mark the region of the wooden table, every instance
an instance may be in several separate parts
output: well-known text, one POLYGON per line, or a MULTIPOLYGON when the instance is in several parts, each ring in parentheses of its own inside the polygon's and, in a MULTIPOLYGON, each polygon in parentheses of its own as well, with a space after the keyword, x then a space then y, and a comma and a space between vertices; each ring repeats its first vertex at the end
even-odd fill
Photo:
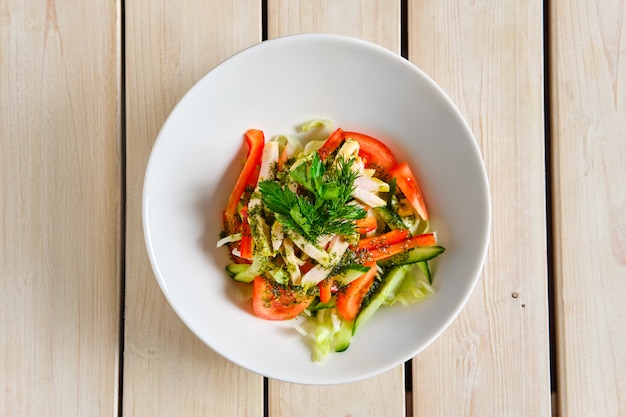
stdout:
POLYGON ((5 416, 537 416, 626 416, 626 0, 362 0, 180 0, 77 0, 1 0, 0 11, 0 415, 5 416), (228 56, 265 39, 300 32, 338 33, 366 39, 405 56, 432 76, 461 108, 479 142, 488 171, 493 201, 492 240, 482 279, 462 313, 441 338, 405 365, 365 381, 337 386, 302 386, 264 379, 219 357, 191 334, 168 305, 150 270, 141 227, 141 190, 146 161, 159 128, 176 102, 199 78, 228 56))

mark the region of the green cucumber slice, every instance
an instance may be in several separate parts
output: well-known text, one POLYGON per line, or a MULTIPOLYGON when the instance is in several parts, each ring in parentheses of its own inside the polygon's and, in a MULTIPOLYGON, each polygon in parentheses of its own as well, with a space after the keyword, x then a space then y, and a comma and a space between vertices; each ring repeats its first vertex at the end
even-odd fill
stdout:
POLYGON ((339 283, 343 285, 346 285, 358 278, 369 271, 370 267, 365 266, 360 264, 349 264, 344 271, 339 275, 336 278, 339 283))
POLYGON ((408 228, 399 215, 394 212, 386 207, 378 207, 374 209, 375 213, 379 215, 382 220, 392 229, 401 229, 406 230, 408 228))
POLYGON ((436 257, 445 251, 445 248, 441 246, 419 246, 393 256, 387 259, 380 261, 379 263, 382 267, 386 267, 400 265, 413 264, 419 262, 426 261, 436 257))
POLYGON ((417 266, 424 275, 426 278, 429 284, 432 284, 432 282, 430 270, 427 261, 419 261, 418 263, 417 261, 417 266))
POLYGON ((233 263, 226 265, 225 269, 226 269, 227 274, 232 278, 234 278, 237 274, 247 270, 250 266, 247 264, 240 264, 233 263))
POLYGON ((383 283, 378 287, 377 291, 370 299, 368 304, 362 308, 357 317, 354 324, 353 333, 354 334, 363 326, 386 301, 388 299, 392 298, 408 272, 411 268, 410 264, 398 266, 392 267, 383 279, 383 283))
POLYGON ((348 349, 352 337, 354 325, 355 321, 349 321, 343 320, 341 323, 340 329, 336 336, 335 352, 342 352, 348 349))
POLYGON ((249 264, 237 264, 233 263, 229 264, 225 267, 227 273, 230 277, 236 281, 240 282, 249 283, 253 281, 257 274, 251 269, 249 264))

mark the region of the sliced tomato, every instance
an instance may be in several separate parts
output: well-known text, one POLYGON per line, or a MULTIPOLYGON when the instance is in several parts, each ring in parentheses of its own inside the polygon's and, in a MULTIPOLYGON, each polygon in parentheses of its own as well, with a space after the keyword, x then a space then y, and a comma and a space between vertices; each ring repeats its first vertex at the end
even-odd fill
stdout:
POLYGON ((338 314, 345 320, 350 321, 355 320, 360 310, 363 300, 373 283, 377 272, 376 263, 372 261, 363 265, 371 268, 364 274, 350 283, 342 290, 337 293, 336 300, 336 306, 338 314))
POLYGON ((371 249, 357 249, 357 258, 363 261, 369 262, 382 260, 416 247, 421 246, 434 246, 437 242, 434 233, 428 233, 410 237, 398 242, 388 245, 378 247, 371 249))
POLYGON ((386 173, 397 164, 396 158, 391 150, 381 141, 373 137, 357 132, 344 132, 344 139, 355 139, 360 145, 359 155, 365 162, 366 168, 373 168, 386 173))
POLYGON ((359 240, 357 248, 360 249, 367 249, 382 248, 401 241, 407 238, 409 234, 409 231, 404 229, 394 229, 389 232, 376 236, 365 238, 359 240))
POLYGON ((286 320, 293 319, 301 313, 310 305, 314 297, 301 290, 281 285, 270 281, 263 277, 257 276, 253 282, 253 291, 252 300, 254 313, 259 317, 268 320, 286 320))
POLYGON ((265 140, 263 131, 251 129, 244 134, 244 140, 248 147, 248 151, 245 163, 231 194, 224 212, 225 231, 230 234, 236 232, 236 226, 238 222, 236 220, 237 206, 244 193, 248 187, 255 187, 257 183, 265 140))
POLYGON ((337 128, 330 136, 325 142, 318 150, 318 153, 322 161, 326 159, 329 155, 337 149, 344 139, 344 132, 341 128, 337 128))
POLYGON ((424 220, 428 220, 428 213, 424 197, 418 182, 407 162, 403 162, 398 164, 390 170, 390 174, 395 177, 397 185, 402 192, 406 197, 409 203, 424 220))

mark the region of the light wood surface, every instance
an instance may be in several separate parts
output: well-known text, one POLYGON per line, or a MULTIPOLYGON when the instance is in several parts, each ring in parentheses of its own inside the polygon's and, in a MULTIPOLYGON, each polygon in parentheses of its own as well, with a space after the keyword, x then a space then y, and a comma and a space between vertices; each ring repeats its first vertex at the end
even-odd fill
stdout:
POLYGON ((555 303, 557 336, 558 396, 560 415, 573 417, 602 416, 626 416, 626 286, 626 66, 626 5, 623 1, 593 2, 575 0, 568 2, 555 2, 550 9, 552 34, 551 41, 551 86, 553 170, 555 271, 555 303))
POLYGON ((120 53, 119 10, 114 1, 92 1, 89 8, 76 8, 73 2, 2 1, 0 10, 0 296, 0 416, 113 416, 117 414, 120 310, 120 216, 121 212, 120 53))
POLYGON ((481 147, 488 173, 492 197, 492 240, 482 278, 468 304, 456 322, 431 346, 413 361, 414 416, 550 416, 549 334, 548 327, 545 189, 544 164, 544 136, 542 2, 488 1, 475 3, 453 0, 409 1, 409 58, 434 78, 459 106, 481 147))
POLYGON ((168 304, 154 278, 146 252, 141 221, 141 195, 145 167, 154 141, 163 122, 176 103, 195 82, 217 64, 231 55, 262 40, 259 3, 252 1, 206 1, 158 2, 142 0, 126 3, 126 121, 127 169, 126 173, 127 195, 125 333, 123 416, 263 416, 263 378, 236 366, 210 350, 187 329, 168 304))
POLYGON ((269 38, 299 33, 330 33, 356 37, 381 45, 393 51, 400 53, 401 29, 401 0, 345 0, 341 1, 273 0, 268 0, 268 16, 267 25, 269 38))
POLYGON ((609 417, 626 417, 626 163, 626 69, 626 0, 519 1, 399 0, 277 0, 135 1, 5 0, 0 2, 0 395, 0 416, 395 416, 538 416, 609 417), (230 55, 267 38, 303 32, 322 32, 356 36, 405 54, 444 88, 466 117, 482 149, 490 181, 493 209, 492 240, 482 279, 461 315, 437 341, 411 361, 407 374, 402 366, 371 379, 338 386, 306 386, 265 379, 226 361, 195 338, 169 306, 155 280, 147 258, 141 223, 141 198, 144 170, 157 133, 173 106, 198 79, 230 55), (551 342, 557 372, 550 374, 551 342), (548 293, 550 279, 554 280, 554 294, 548 293), (551 311, 555 327, 548 327, 551 311))

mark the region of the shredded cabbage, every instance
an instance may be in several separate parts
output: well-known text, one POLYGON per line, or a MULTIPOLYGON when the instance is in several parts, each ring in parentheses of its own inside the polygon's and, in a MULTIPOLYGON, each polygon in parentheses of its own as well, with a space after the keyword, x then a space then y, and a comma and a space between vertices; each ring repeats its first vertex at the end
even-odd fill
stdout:
POLYGON ((303 151, 303 147, 300 140, 296 137, 292 135, 285 135, 283 134, 275 136, 270 140, 276 142, 282 147, 287 147, 287 158, 293 158, 299 154, 303 151))
POLYGON ((315 152, 320 148, 322 147, 325 142, 325 140, 321 140, 317 141, 314 140, 307 143, 304 148, 303 154, 306 155, 311 155, 315 152))
POLYGON ((333 128, 333 124, 332 120, 328 119, 315 119, 301 125, 300 129, 304 132, 308 132, 314 129, 319 127, 323 127, 327 129, 327 136, 332 132, 333 128))
POLYGON ((217 247, 221 247, 228 243, 232 243, 235 242, 240 241, 242 237, 242 233, 234 233, 236 234, 229 235, 217 241, 217 247))
POLYGON ((315 332, 308 332, 307 335, 312 339, 312 360, 315 362, 324 362, 327 358, 331 351, 334 351, 337 340, 340 330, 342 321, 337 313, 336 308, 317 309, 315 316, 308 318, 306 324, 299 326, 305 330, 307 326, 314 326, 315 332))
POLYGON ((415 304, 435 294, 433 287, 429 284, 427 278, 422 273, 418 273, 417 268, 413 267, 406 275, 400 286, 393 297, 386 300, 386 305, 391 305, 398 303, 405 305, 415 304))

